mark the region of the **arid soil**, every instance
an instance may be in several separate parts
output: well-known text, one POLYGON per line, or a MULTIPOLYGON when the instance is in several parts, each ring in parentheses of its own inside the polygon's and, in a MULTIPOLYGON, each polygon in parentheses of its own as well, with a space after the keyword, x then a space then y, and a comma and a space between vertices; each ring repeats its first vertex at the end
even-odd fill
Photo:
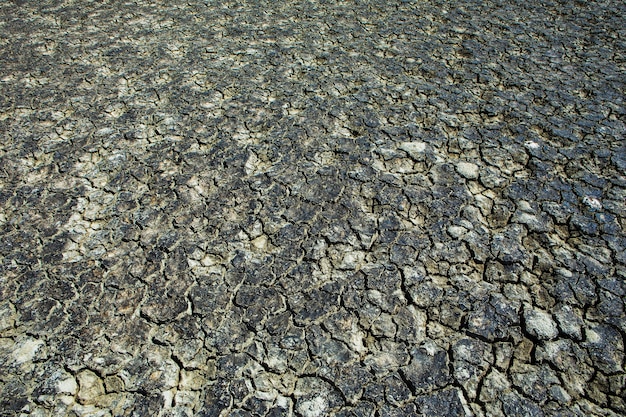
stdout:
POLYGON ((626 4, 621 1, 196 1, 19 1, 0 1, 0 416, 355 416, 618 416, 626 414, 625 336, 626 332, 626 4))

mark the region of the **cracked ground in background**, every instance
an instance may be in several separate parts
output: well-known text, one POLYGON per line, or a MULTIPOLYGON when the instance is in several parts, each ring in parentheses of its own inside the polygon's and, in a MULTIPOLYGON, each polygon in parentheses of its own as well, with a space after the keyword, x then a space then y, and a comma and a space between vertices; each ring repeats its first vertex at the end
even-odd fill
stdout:
POLYGON ((625 140, 626 6, 620 1, 406 2, 293 2, 177 1, 159 2, 21 1, 0 3, 0 415, 5 416, 544 416, 614 416, 626 414, 624 357, 626 273, 626 149, 625 140))

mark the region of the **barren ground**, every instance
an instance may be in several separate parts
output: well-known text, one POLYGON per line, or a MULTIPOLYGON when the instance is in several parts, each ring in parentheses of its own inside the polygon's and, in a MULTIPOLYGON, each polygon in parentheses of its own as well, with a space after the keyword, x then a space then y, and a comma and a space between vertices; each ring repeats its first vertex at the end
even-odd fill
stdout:
POLYGON ((620 1, 193 1, 12 1, 0 2, 0 416, 617 416, 626 414, 624 360, 626 273, 626 5, 620 1))

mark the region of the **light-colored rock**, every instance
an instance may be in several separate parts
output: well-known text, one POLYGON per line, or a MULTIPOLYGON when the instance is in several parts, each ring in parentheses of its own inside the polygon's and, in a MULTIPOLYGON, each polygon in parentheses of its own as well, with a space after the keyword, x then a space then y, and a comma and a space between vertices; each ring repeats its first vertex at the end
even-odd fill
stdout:
MULTIPOLYGON (((553 311, 556 319, 562 331, 569 336, 577 340, 582 339, 582 328, 584 324, 582 318, 582 311, 573 308, 569 305, 564 304, 559 306, 553 311)), ((565 271, 571 275, 571 272, 563 269, 561 270, 565 271)))
POLYGON ((216 256, 211 254, 206 254, 201 261, 201 264, 206 267, 212 266, 218 264, 220 261, 219 257, 216 256))
POLYGON ((67 406, 69 406, 75 403, 75 397, 72 395, 60 395, 56 397, 61 403, 67 406))
POLYGON ((427 143, 419 141, 414 142, 404 142, 399 145, 399 149, 404 151, 412 158, 419 161, 424 159, 427 143))
MULTIPOLYGON (((186 391, 178 390, 174 398, 174 402, 176 405, 176 407, 180 407, 182 409, 186 408, 190 416, 191 412, 188 409, 193 409, 195 404, 199 401, 199 395, 200 395, 198 391, 186 391)), ((184 413, 180 415, 185 415, 184 413)))
POLYGON ((519 210, 520 210, 527 213, 534 213, 536 212, 532 207, 528 201, 522 200, 518 200, 516 203, 517 206, 519 210))
MULTIPOLYGON (((9 303, 5 303, 7 304, 0 306, 0 332, 10 329, 14 327, 15 319, 15 312, 13 307, 9 303)), ((1 220, 0 223, 1 225, 1 220)))
POLYGON ((393 322, 392 317, 388 314, 384 313, 376 319, 372 325, 372 333, 376 336, 382 336, 391 338, 395 336, 396 330, 396 326, 393 322))
POLYGON ((478 165, 468 162, 459 162, 456 166, 456 171, 462 176, 467 179, 478 179, 479 175, 479 170, 478 165))
POLYGON ((530 334, 540 339, 546 340, 555 339, 558 335, 558 328, 556 322, 553 320, 551 315, 547 312, 527 306, 524 309, 524 316, 526 331, 530 334))
POLYGON ((186 370, 182 369, 181 372, 179 384, 177 389, 186 390, 197 390, 201 389, 206 382, 206 377, 202 371, 194 370, 186 370))
POLYGON ((400 364, 399 364, 398 360, 395 355, 385 352, 377 352, 366 356, 364 363, 373 368, 374 372, 381 374, 381 375, 398 368, 400 364))
POLYGON ((74 404, 72 408, 72 412, 76 415, 80 417, 110 417, 111 413, 107 410, 104 410, 93 405, 86 405, 74 404))
POLYGON ((467 231, 467 229, 461 226, 460 226, 453 225, 449 226, 447 230, 448 232, 453 238, 458 239, 462 237, 467 231))
POLYGON ((319 395, 309 400, 298 403, 297 408, 298 412, 305 417, 317 417, 321 416, 326 415, 326 411, 328 407, 328 402, 323 396, 319 395))
POLYGON ((76 380, 72 377, 68 377, 68 378, 60 380, 57 385, 57 392, 66 394, 75 395, 78 389, 78 386, 76 380))
POLYGON ((21 364, 27 362, 31 362, 37 355, 40 349, 44 344, 44 342, 40 340, 32 338, 27 338, 19 342, 18 342, 13 352, 13 357, 16 364, 21 364))
POLYGON ((538 149, 542 146, 536 142, 532 141, 526 141, 524 144, 527 148, 532 149, 538 149))
POLYGON ((594 197, 590 196, 585 196, 582 201, 585 204, 591 208, 595 210, 599 210, 602 209, 602 204, 600 200, 594 197))
POLYGON ((485 377, 483 386, 480 392, 479 397, 480 401, 489 402, 493 401, 499 397, 502 393, 510 389, 510 383, 505 374, 501 373, 496 369, 492 369, 490 373, 485 377))
POLYGON ((254 248, 259 251, 263 251, 267 249, 268 245, 268 237, 265 235, 260 235, 251 242, 254 248))
POLYGON ((77 376, 79 387, 78 398, 81 403, 86 405, 95 403, 98 397, 102 396, 105 392, 103 383, 99 376, 89 370, 82 370, 77 376))
POLYGON ((357 269, 363 261, 365 256, 365 253, 361 251, 353 251, 345 253, 343 257, 341 264, 337 267, 340 269, 344 269, 348 270, 357 269))

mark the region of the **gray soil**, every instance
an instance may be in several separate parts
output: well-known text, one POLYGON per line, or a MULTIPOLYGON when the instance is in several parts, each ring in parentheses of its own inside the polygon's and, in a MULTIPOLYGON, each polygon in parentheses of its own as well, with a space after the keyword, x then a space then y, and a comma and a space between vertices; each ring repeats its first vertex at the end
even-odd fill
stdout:
POLYGON ((534 416, 625 416, 626 255, 626 4, 621 1, 195 1, 20 1, 0 1, 0 416, 534 416))

